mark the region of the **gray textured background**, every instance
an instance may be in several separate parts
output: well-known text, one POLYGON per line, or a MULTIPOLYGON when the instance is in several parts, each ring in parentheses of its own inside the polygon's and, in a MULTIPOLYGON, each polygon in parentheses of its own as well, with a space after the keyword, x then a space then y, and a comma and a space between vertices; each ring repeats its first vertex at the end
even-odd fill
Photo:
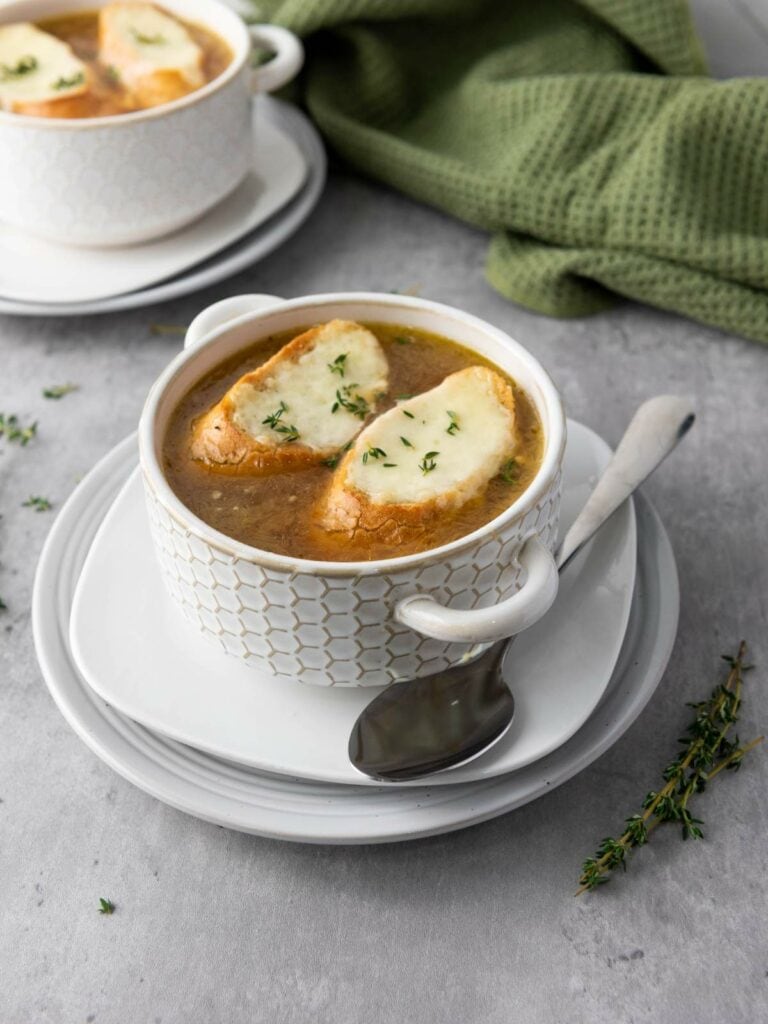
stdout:
MULTIPOLYGON (((276 1024, 597 1022, 751 1024, 768 1016, 766 755, 754 754, 739 775, 722 778, 698 805, 707 823, 704 843, 682 845, 676 834, 660 834, 634 860, 628 873, 591 898, 571 898, 580 862, 603 835, 613 834, 656 778, 688 716, 683 704, 709 691, 720 655, 745 635, 760 666, 750 678, 741 734, 745 739, 768 727, 767 561, 768 509, 765 438, 768 350, 669 315, 629 305, 590 320, 563 323, 532 315, 503 301, 483 282, 483 235, 367 183, 337 174, 305 230, 268 260, 220 287, 158 309, 84 320, 0 319, 0 410, 40 419, 40 436, 25 449, 0 442, 0 594, 8 604, 0 628, 0 1024, 84 1022, 144 1024, 254 1021, 276 1024), (552 371, 572 414, 615 442, 635 405, 654 392, 680 389, 696 395, 700 421, 684 448, 647 487, 670 532, 678 558, 682 592, 680 631, 668 672, 654 700, 626 736, 597 763, 551 795, 496 821, 453 835, 407 844, 365 848, 301 847, 230 833, 165 808, 112 773, 81 744, 52 705, 35 663, 28 615, 34 565, 52 517, 19 506, 31 494, 46 494, 60 507, 80 476, 134 427, 148 386, 178 348, 178 339, 149 336, 151 321, 186 323, 203 305, 237 291, 300 293, 353 288, 410 288, 488 318, 524 342, 552 371), (41 398, 43 385, 79 381, 82 390, 56 403, 41 398), (96 913, 100 895, 118 903, 112 918, 96 913)), ((762 0, 699 0, 696 11, 718 73, 766 71, 768 8, 762 0)))

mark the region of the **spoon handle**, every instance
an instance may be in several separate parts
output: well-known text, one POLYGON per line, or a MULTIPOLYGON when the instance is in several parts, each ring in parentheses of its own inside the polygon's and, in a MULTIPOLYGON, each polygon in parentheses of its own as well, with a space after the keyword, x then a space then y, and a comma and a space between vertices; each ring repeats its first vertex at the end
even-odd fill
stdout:
POLYGON ((562 570, 569 561, 600 527, 656 468, 677 445, 693 424, 695 417, 690 400, 672 395, 662 395, 651 399, 640 406, 628 427, 607 467, 582 510, 568 531, 555 556, 558 569, 562 570))

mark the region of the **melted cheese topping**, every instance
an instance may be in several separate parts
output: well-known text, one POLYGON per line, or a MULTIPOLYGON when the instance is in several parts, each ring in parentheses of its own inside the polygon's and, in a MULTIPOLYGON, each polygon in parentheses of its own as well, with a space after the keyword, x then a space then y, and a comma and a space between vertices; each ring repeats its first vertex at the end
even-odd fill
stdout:
POLYGON ((345 462, 347 484, 365 495, 374 504, 415 504, 436 501, 453 506, 461 505, 480 491, 514 453, 516 445, 513 392, 507 382, 490 368, 474 366, 450 375, 437 387, 402 403, 380 416, 362 432, 345 462))
POLYGON ((182 24, 150 4, 136 3, 114 3, 106 6, 99 12, 100 56, 104 63, 114 66, 129 85, 135 85, 150 76, 160 73, 173 73, 181 77, 190 88, 197 88, 204 84, 202 65, 203 52, 182 24))
POLYGON ((233 420, 236 425, 261 443, 277 445, 285 441, 285 435, 262 421, 285 407, 277 422, 278 426, 295 427, 301 444, 319 451, 334 451, 343 447, 359 432, 368 412, 374 410, 378 394, 386 392, 388 384, 388 364, 382 348, 373 333, 356 323, 336 320, 323 325, 309 348, 296 357, 277 358, 265 377, 257 373, 236 383, 229 393, 234 407, 233 420))
POLYGON ((30 23, 16 23, 0 26, 0 107, 10 111, 23 104, 48 102, 81 94, 88 88, 88 73, 85 64, 76 57, 68 45, 30 23))

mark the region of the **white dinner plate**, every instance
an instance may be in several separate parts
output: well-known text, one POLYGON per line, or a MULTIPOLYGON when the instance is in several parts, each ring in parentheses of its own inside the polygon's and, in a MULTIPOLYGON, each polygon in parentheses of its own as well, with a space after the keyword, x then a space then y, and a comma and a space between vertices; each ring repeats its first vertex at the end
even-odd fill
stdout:
POLYGON ((610 683, 593 714, 572 738, 547 757, 513 773, 472 783, 411 788, 347 786, 300 781, 230 764, 154 733, 112 709, 91 690, 77 670, 68 645, 72 595, 93 537, 135 461, 134 442, 130 439, 116 448, 80 486, 57 519, 43 550, 37 572, 33 600, 33 624, 37 654, 49 690, 68 723, 95 754, 122 776, 158 799, 182 811, 224 827, 285 840, 320 843, 367 843, 405 840, 455 830, 503 814, 552 790, 594 761, 626 731, 652 696, 667 664, 676 633, 679 601, 675 562, 665 531, 648 502, 638 494, 638 570, 634 600, 622 651, 610 683))
POLYGON ((116 249, 84 249, 53 245, 0 224, 0 313, 23 315, 84 315, 143 307, 197 291, 234 274, 270 253, 296 231, 317 203, 325 183, 326 159, 323 145, 313 125, 299 109, 270 97, 260 97, 255 106, 254 121, 258 149, 254 176, 200 220, 173 235, 152 243, 116 249))
MULTIPOLYGON (((262 770, 323 782, 376 785, 355 770, 346 755, 349 735, 356 718, 379 689, 319 687, 277 679, 224 652, 193 629, 166 593, 151 542, 139 470, 135 470, 107 515, 90 551, 74 599, 70 641, 77 665, 88 683, 109 704, 151 729, 215 755, 262 770)), ((515 718, 506 736, 481 758, 433 778, 435 786, 487 778, 513 771, 543 756, 567 740, 589 716, 608 685, 622 643, 631 604, 636 562, 636 534, 633 506, 627 502, 564 576, 556 603, 543 620, 517 639, 506 667, 516 700, 515 718)), ((564 466, 563 527, 573 520, 610 455, 609 447, 589 429, 570 421, 564 466)))

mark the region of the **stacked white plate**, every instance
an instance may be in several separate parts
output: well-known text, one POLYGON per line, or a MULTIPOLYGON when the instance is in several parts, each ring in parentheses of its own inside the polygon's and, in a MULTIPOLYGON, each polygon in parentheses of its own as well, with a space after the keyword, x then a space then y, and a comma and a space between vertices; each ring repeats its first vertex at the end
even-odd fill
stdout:
MULTIPOLYGON (((363 843, 401 840, 453 830, 499 815, 544 794, 591 763, 624 733, 653 694, 669 658, 677 626, 678 590, 674 559, 663 525, 642 495, 618 511, 563 576, 557 602, 544 619, 517 639, 504 670, 517 700, 514 724, 503 740, 481 758, 423 783, 376 784, 355 773, 346 756, 348 735, 355 718, 377 690, 322 688, 277 681, 220 652, 191 628, 166 596, 155 562, 146 520, 134 437, 116 447, 81 483, 59 515, 42 554, 35 586, 33 617, 38 656, 49 689, 68 722, 97 756, 134 784, 177 809, 227 827, 276 838, 319 843, 363 843)), ((603 441, 588 429, 571 421, 564 469, 563 530, 574 518, 611 453, 603 441)))
POLYGON ((253 168, 235 192, 194 223, 173 234, 148 243, 110 248, 76 248, 48 242, 0 222, 0 313, 20 315, 82 315, 143 307, 194 292, 232 275, 269 254, 297 230, 315 206, 325 184, 326 160, 323 144, 311 122, 295 107, 265 95, 254 102, 253 129, 255 143, 253 168))

